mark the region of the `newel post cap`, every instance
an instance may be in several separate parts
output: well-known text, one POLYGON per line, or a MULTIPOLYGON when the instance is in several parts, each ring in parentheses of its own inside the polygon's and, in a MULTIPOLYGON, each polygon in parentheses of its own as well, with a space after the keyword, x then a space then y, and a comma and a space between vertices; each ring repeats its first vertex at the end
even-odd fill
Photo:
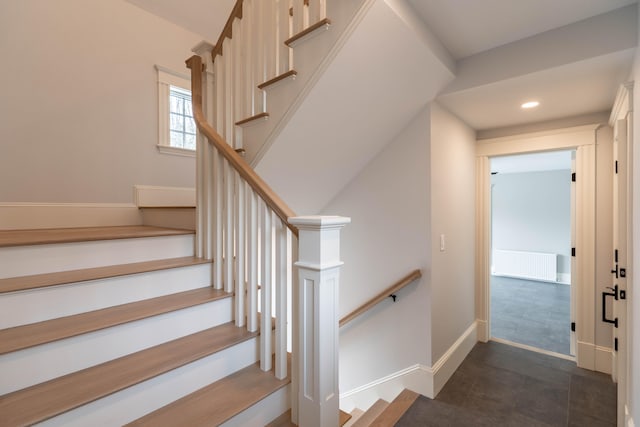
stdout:
POLYGON ((339 216, 300 216, 288 218, 288 222, 301 230, 309 230, 332 229, 340 229, 351 222, 351 218, 339 216))
POLYGON ((335 268, 342 265, 340 258, 340 231, 346 224, 350 223, 351 219, 346 217, 334 216, 303 216, 290 218, 288 222, 297 227, 299 231, 299 246, 297 266, 311 270, 322 271, 335 268))

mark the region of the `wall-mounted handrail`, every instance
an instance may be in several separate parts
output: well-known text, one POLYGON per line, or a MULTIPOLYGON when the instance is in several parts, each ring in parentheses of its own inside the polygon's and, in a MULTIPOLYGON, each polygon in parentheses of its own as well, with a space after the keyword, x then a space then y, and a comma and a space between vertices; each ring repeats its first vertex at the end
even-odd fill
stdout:
POLYGON ((206 120, 202 107, 203 100, 202 89, 202 80, 203 64, 200 56, 194 55, 186 61, 187 66, 191 71, 191 85, 193 109, 193 115, 197 126, 201 133, 206 136, 209 141, 251 187, 263 200, 267 205, 282 221, 291 230, 294 235, 298 236, 298 229, 287 221, 289 218, 298 216, 294 212, 243 159, 216 131, 206 120))
POLYGON ((396 292, 422 276, 421 270, 415 270, 375 296, 347 315, 340 319, 339 326, 341 327, 352 320, 365 312, 382 301, 392 296, 396 292))

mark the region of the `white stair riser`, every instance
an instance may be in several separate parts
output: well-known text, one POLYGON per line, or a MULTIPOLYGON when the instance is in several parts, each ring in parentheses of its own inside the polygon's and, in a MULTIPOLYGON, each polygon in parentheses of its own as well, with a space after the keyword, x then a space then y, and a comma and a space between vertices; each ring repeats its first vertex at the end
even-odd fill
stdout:
POLYGON ((252 406, 220 425, 222 427, 263 427, 286 411, 291 408, 291 402, 290 385, 287 385, 266 397, 252 406))
POLYGON ((169 269, 58 286, 4 294, 0 294, 0 325, 0 329, 42 321, 100 309, 108 307, 208 286, 211 284, 211 264, 169 269))
POLYGON ((68 412, 39 424, 39 426, 56 426, 75 427, 98 426, 104 427, 111 426, 121 426, 218 380, 257 361, 258 347, 256 337, 218 353, 116 393, 68 412))
POLYGON ((190 235, 184 235, 97 241, 10 247, 0 248, 0 278, 5 278, 97 267, 148 261, 161 259, 194 256, 194 236, 190 235))
POLYGON ((226 298, 205 304, 137 321, 7 354, 0 356, 0 395, 27 387, 60 376, 92 366, 193 333, 228 322, 232 320, 232 298, 226 298))

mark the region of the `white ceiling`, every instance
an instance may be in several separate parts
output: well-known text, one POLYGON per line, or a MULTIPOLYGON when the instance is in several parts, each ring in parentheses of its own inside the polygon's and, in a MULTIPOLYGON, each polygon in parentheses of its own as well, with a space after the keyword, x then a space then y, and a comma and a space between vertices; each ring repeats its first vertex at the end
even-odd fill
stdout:
POLYGON ((571 169, 572 151, 559 151, 497 157, 491 159, 491 173, 496 172, 501 174, 545 171, 558 170, 566 170, 571 169))
POLYGON ((465 121, 474 129, 483 130, 523 124, 541 122, 561 118, 610 110, 613 105, 618 87, 629 76, 629 68, 634 56, 633 49, 581 61, 476 87, 472 89, 439 97, 439 102, 465 121), (527 110, 520 108, 521 103, 536 100, 541 103, 539 107, 527 110))
POLYGON ((125 0, 155 15, 165 19, 183 28, 202 36, 204 40, 214 43, 216 42, 232 10, 235 0, 125 0))
POLYGON ((425 22, 455 58, 460 59, 499 46, 613 10, 637 2, 635 0, 466 0, 409 0, 425 22))

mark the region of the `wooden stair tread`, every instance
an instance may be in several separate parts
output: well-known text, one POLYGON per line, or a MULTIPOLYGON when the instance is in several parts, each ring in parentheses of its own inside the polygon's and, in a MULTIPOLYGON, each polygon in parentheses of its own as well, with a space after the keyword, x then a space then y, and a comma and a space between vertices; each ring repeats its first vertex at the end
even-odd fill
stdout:
POLYGON ((339 425, 342 426, 348 422, 352 417, 352 415, 341 410, 339 412, 339 425))
POLYGON ((0 425, 28 425, 42 421, 101 398, 220 351, 241 342, 255 337, 258 333, 251 333, 242 328, 238 328, 232 323, 227 323, 147 349, 89 368, 2 396, 0 396, 0 425))
POLYGON ((0 330, 0 354, 3 354, 70 337, 169 312, 201 304, 231 296, 231 294, 208 287, 192 290, 120 305, 98 310, 0 330))
POLYGON ((358 420, 353 423, 352 427, 365 427, 370 426, 383 411, 388 407, 389 404, 390 403, 382 399, 378 399, 358 420))
MULTIPOLYGON (((291 420, 291 410, 289 409, 264 427, 297 427, 291 420)), ((352 417, 352 415, 341 410, 339 412, 339 426, 345 425, 352 417)))
POLYGON ((330 19, 325 18, 308 27, 296 34, 291 37, 284 42, 286 46, 290 47, 297 41, 301 39, 319 29, 323 27, 331 25, 330 19))
POLYGON ((219 425, 281 388, 290 383, 290 377, 280 380, 276 379, 273 372, 265 372, 261 370, 258 362, 224 378, 128 424, 126 426, 174 426, 178 425, 199 426, 205 426, 219 425))
POLYGON ((168 228, 147 226, 116 226, 114 227, 94 227, 72 228, 48 229, 10 230, 0 230, 0 247, 7 247, 27 245, 35 245, 61 243, 136 238, 194 234, 193 230, 172 229, 168 228))
POLYGON ((374 421, 371 425, 372 426, 386 427, 395 425, 403 415, 415 401, 419 396, 419 394, 405 388, 384 410, 374 421))
POLYGON ((0 293, 11 292, 59 285, 121 276, 182 267, 193 266, 212 262, 201 258, 191 257, 176 258, 126 264, 83 269, 10 278, 0 279, 0 293))

